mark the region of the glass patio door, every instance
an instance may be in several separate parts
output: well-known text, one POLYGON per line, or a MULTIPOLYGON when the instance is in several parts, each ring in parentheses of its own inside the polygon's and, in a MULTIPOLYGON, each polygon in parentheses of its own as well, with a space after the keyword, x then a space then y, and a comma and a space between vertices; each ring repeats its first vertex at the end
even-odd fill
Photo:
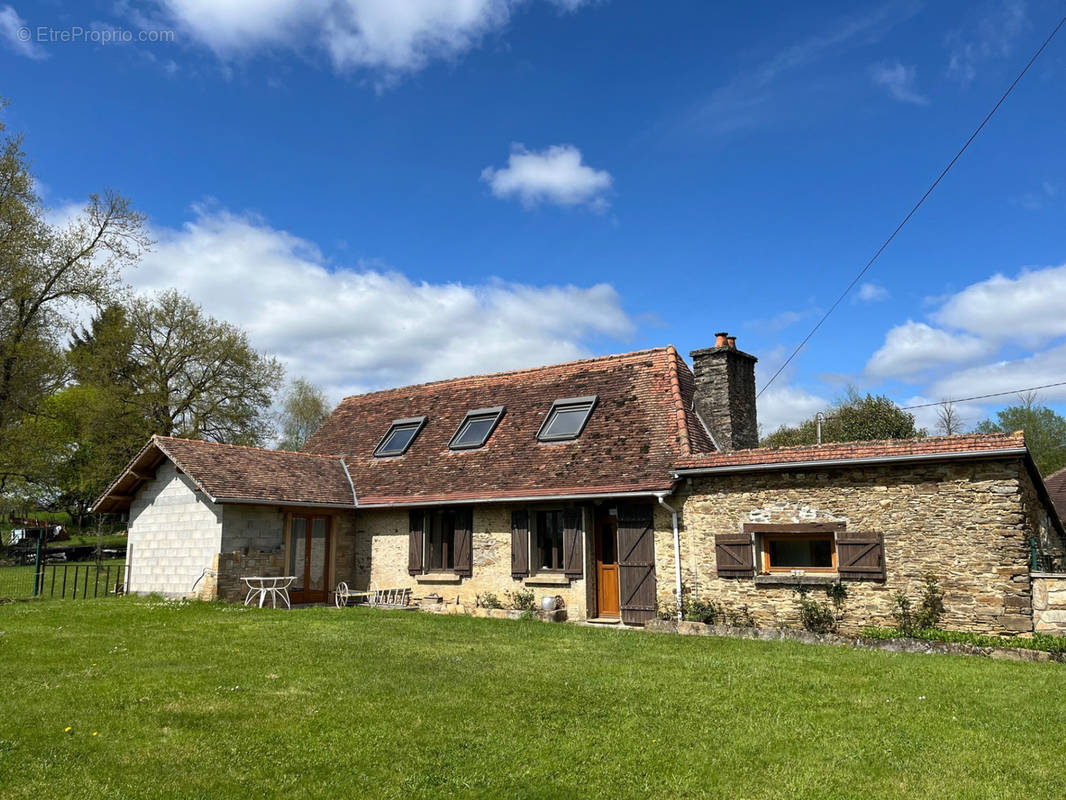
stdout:
POLYGON ((289 591, 292 603, 326 603, 329 590, 328 583, 330 547, 330 518, 325 516, 292 515, 290 526, 288 574, 296 577, 289 591))

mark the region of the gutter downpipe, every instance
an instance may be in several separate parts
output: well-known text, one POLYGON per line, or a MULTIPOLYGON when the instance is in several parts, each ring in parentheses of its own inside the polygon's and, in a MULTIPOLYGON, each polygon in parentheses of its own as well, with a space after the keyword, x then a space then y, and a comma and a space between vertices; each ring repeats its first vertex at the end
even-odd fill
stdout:
POLYGON ((681 558, 678 522, 678 516, 677 511, 663 500, 667 494, 656 494, 655 496, 659 504, 672 514, 673 539, 675 563, 675 590, 677 606, 677 619, 680 621, 682 617, 682 577, 680 559, 681 558))

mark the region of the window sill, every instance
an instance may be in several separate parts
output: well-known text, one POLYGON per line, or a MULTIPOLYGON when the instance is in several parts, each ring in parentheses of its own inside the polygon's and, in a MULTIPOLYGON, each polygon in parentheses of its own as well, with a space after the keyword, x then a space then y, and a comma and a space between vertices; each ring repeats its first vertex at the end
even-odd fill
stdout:
POLYGON ((532 575, 524 579, 523 583, 527 585, 560 586, 569 586, 572 580, 564 574, 558 573, 542 573, 537 575, 532 575))
POLYGON ((414 576, 416 583, 423 584, 460 584, 462 580, 462 576, 454 572, 432 572, 414 576))
POLYGON ((756 586, 772 586, 776 585, 789 586, 823 586, 836 583, 840 578, 835 574, 816 574, 794 575, 785 573, 755 575, 754 582, 756 586))

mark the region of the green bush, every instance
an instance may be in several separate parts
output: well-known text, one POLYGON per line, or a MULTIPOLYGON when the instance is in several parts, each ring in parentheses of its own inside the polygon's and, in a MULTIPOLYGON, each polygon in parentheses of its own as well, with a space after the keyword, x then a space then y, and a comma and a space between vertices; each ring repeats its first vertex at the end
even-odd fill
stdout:
POLYGON ((840 581, 827 585, 825 591, 828 601, 819 601, 811 599, 809 595, 809 587, 800 585, 794 589, 798 597, 800 619, 804 628, 810 632, 822 634, 836 632, 843 617, 843 606, 847 596, 847 589, 840 581))
POLYGON ((724 621, 724 613, 722 607, 710 599, 702 600, 698 598, 693 598, 687 603, 687 607, 683 611, 683 619, 687 621, 699 622, 712 625, 719 624, 724 621))
POLYGON ((476 596, 476 603, 482 607, 489 609, 501 609, 505 606, 495 593, 488 592, 484 594, 476 596))
POLYGON ((945 610, 943 602, 943 593, 935 576, 931 574, 925 574, 923 581, 922 593, 917 606, 902 592, 897 593, 894 597, 896 607, 892 615, 897 624, 898 629, 912 636, 919 632, 936 629, 945 610))
POLYGON ((745 603, 738 610, 726 612, 727 623, 731 626, 736 627, 752 628, 756 627, 755 621, 748 607, 745 603))
POLYGON ((535 595, 533 589, 525 589, 506 593, 509 599, 509 604, 511 608, 523 611, 531 612, 536 610, 535 595))

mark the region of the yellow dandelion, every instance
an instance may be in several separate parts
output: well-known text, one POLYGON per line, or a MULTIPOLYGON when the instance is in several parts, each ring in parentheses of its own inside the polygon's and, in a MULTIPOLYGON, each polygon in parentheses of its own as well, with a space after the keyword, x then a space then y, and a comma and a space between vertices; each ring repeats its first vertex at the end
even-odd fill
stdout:
POLYGON ((67 726, 64 730, 65 733, 72 733, 72 728, 71 726, 67 726))
POLYGON ((93 738, 94 737, 98 735, 98 732, 97 731, 93 731, 92 734, 93 738))

